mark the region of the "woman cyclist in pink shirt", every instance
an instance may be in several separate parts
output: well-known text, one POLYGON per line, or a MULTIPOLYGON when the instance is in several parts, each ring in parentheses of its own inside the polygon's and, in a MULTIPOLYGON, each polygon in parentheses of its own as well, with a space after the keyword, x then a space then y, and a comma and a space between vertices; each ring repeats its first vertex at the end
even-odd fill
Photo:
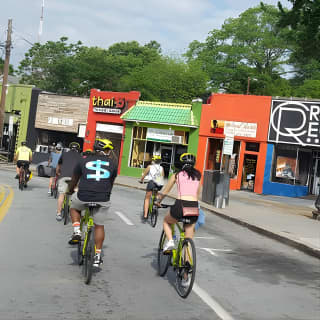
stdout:
MULTIPOLYGON (((183 165, 181 171, 171 176, 162 193, 159 194, 158 199, 159 203, 170 191, 176 182, 177 186, 178 196, 175 203, 167 214, 164 219, 163 226, 168 242, 164 245, 163 251, 168 251, 174 249, 174 242, 172 238, 172 234, 171 225, 182 219, 183 215, 183 207, 198 207, 198 199, 200 191, 200 187, 201 173, 196 169, 194 167, 196 160, 196 158, 193 154, 185 153, 180 156, 180 160, 183 165)), ((193 238, 194 232, 194 226, 199 216, 189 216, 190 223, 185 225, 185 236, 188 238, 193 238)))

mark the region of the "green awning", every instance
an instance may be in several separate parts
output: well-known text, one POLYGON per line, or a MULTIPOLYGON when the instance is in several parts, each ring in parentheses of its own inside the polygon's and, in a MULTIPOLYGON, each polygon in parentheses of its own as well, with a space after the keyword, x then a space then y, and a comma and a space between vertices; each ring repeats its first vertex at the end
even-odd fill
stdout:
POLYGON ((191 109, 191 105, 187 104, 182 104, 164 103, 158 102, 138 101, 135 106, 132 107, 121 116, 122 119, 126 121, 135 121, 142 122, 163 124, 180 126, 193 127, 197 128, 199 125, 198 121, 195 118, 191 109))

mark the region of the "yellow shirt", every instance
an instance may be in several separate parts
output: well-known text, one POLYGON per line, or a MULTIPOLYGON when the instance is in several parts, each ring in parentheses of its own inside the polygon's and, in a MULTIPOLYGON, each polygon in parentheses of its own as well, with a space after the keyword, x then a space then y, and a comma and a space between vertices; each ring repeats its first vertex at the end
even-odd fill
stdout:
POLYGON ((17 157, 17 161, 30 161, 31 156, 32 158, 32 153, 31 149, 25 146, 21 146, 17 149, 16 153, 17 157))

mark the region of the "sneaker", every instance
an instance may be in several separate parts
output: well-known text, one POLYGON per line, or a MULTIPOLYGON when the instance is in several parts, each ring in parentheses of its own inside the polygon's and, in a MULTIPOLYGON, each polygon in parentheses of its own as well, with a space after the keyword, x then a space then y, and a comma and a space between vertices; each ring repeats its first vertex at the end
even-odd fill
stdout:
POLYGON ((51 195, 51 190, 49 190, 48 193, 48 195, 52 196, 51 195))
POLYGON ((19 175, 17 174, 16 173, 15 179, 19 179, 19 175))
POLYGON ((57 213, 56 215, 56 219, 57 221, 61 221, 62 220, 62 216, 61 213, 57 213))
POLYGON ((68 243, 71 244, 77 244, 80 240, 81 242, 81 233, 80 231, 78 232, 74 232, 71 238, 68 243))
POLYGON ((143 216, 141 217, 141 221, 144 225, 147 221, 149 219, 143 216))
POLYGON ((187 279, 182 278, 184 279, 181 280, 181 286, 185 288, 189 287, 191 282, 191 277, 187 277, 187 279))
POLYGON ((174 240, 170 240, 164 245, 163 249, 164 253, 166 251, 170 251, 175 248, 175 245, 174 240))
POLYGON ((98 254, 95 254, 94 259, 93 266, 95 267, 99 267, 103 262, 101 258, 98 254))

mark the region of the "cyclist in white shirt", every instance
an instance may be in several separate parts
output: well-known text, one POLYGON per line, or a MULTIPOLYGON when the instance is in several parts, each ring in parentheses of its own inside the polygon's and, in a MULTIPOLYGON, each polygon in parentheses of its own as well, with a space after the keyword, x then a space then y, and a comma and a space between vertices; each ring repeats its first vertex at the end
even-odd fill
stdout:
POLYGON ((142 218, 142 222, 145 223, 147 219, 148 215, 148 211, 150 199, 152 194, 152 190, 156 187, 160 191, 164 184, 164 171, 162 166, 160 165, 161 161, 161 156, 159 155, 154 155, 152 158, 152 163, 145 170, 140 180, 141 184, 145 178, 149 181, 146 188, 146 193, 144 203, 144 214, 142 218))

